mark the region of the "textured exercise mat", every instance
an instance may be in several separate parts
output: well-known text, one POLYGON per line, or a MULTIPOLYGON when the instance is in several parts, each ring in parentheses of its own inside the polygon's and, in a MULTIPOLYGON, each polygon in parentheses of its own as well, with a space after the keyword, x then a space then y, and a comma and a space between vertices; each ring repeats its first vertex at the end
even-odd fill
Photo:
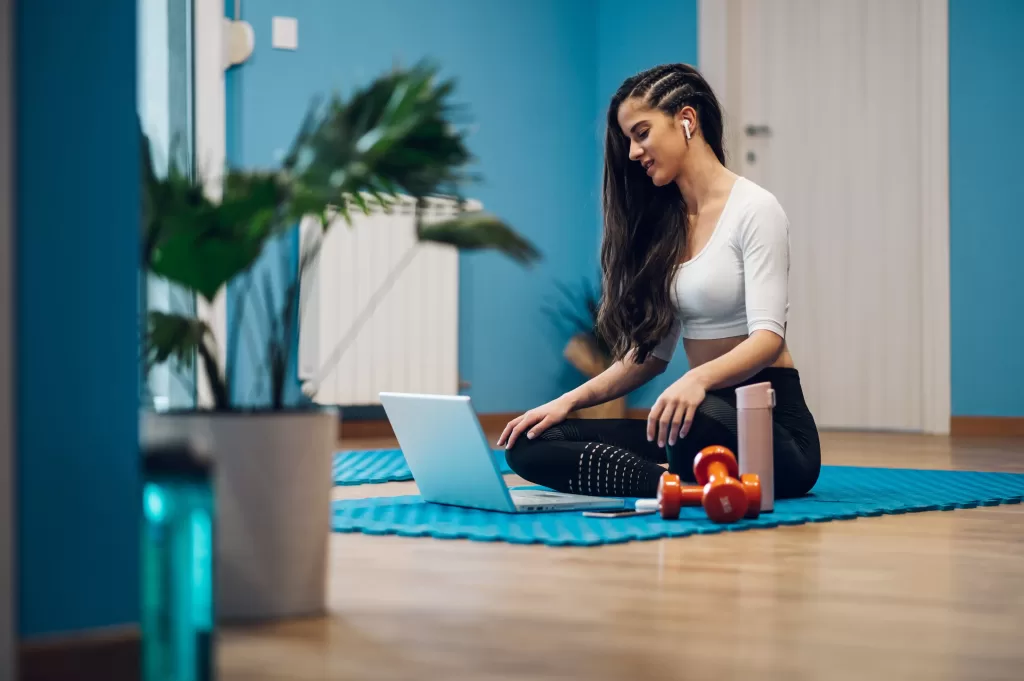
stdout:
MULTIPOLYGON (((333 463, 333 479, 335 485, 342 486, 413 480, 412 476, 406 461, 400 449, 375 449, 373 450, 348 450, 336 452, 333 463)), ((492 452, 497 459, 501 472, 511 473, 504 456, 504 450, 496 449, 492 452)))
POLYGON ((717 525, 709 521, 701 508, 684 508, 679 520, 662 520, 657 514, 613 519, 588 518, 577 512, 509 514, 431 504, 415 496, 334 501, 332 524, 334 531, 492 541, 560 546, 594 546, 602 544, 733 531, 895 514, 1020 503, 1024 495, 1024 474, 825 466, 815 488, 806 498, 776 501, 774 513, 728 525, 717 525))

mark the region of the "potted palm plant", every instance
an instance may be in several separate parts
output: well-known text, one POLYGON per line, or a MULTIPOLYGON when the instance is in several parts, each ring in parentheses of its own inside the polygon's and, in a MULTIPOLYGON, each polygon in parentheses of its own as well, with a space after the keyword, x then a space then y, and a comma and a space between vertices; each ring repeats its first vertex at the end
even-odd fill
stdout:
MULTIPOLYGON (((339 221, 347 224, 355 211, 386 210, 403 195, 425 207, 427 197, 462 198, 465 186, 474 179, 465 168, 473 160, 454 121, 453 81, 440 81, 434 66, 424 63, 386 73, 344 99, 339 96, 312 105, 280 166, 272 170, 226 169, 217 184, 219 200, 207 197, 211 178, 176 168, 159 177, 144 143, 142 261, 145 269, 211 302, 229 282, 241 282, 242 296, 256 296, 256 305, 239 304, 228 322, 227 357, 218 356, 218 342, 209 326, 197 316, 156 311, 146 314, 145 367, 171 362, 196 369, 211 390, 213 407, 159 412, 144 410, 143 434, 146 438, 186 437, 209 452, 215 465, 217 497, 217 609, 222 620, 261 619, 319 614, 324 609, 332 458, 337 443, 338 414, 301 396, 289 403, 286 395, 289 361, 297 336, 299 289, 304 271, 315 261, 323 234, 339 221), (263 371, 271 392, 268 404, 240 404, 232 389, 237 344, 247 314, 261 314, 260 327, 265 329, 263 371), (309 216, 317 216, 321 239, 309 239, 295 266, 261 278, 255 265, 267 248, 309 216)), ((416 221, 417 238, 461 249, 493 249, 526 266, 540 258, 536 248, 496 216, 466 211, 443 223, 416 221)))

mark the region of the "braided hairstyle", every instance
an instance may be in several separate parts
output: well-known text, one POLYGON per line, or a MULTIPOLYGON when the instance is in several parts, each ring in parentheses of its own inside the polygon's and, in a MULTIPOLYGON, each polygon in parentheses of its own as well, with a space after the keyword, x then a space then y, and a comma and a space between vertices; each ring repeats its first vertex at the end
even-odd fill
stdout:
POLYGON ((723 119, 720 105, 711 88, 697 70, 687 64, 665 64, 639 73, 625 80, 612 98, 607 113, 603 191, 604 224, 601 251, 603 278, 603 295, 597 318, 597 331, 611 349, 614 361, 623 359, 632 349, 636 350, 635 361, 642 363, 658 343, 669 333, 674 313, 671 298, 671 274, 683 256, 688 229, 686 202, 674 181, 657 188, 640 164, 628 158, 630 142, 618 125, 618 111, 623 102, 636 97, 646 106, 673 117, 686 106, 692 107, 697 114, 697 129, 724 166, 725 160, 723 145, 723 119))

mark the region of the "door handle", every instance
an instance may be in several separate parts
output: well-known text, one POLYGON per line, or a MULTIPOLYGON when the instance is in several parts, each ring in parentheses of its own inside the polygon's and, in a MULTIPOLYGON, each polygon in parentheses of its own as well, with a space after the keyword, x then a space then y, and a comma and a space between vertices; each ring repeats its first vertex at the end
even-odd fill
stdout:
POLYGON ((751 137, 771 137, 771 127, 763 124, 759 125, 748 124, 744 129, 746 136, 751 137))

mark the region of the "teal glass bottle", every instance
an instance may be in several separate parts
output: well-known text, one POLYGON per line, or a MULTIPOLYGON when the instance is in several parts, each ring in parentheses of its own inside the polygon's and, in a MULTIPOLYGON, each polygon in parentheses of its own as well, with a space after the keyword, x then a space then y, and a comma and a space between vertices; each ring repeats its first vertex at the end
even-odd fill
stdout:
POLYGON ((215 677, 214 541, 215 511, 214 484, 211 465, 186 444, 170 443, 147 447, 143 457, 142 611, 141 616, 143 680, 148 681, 212 681, 215 677))

